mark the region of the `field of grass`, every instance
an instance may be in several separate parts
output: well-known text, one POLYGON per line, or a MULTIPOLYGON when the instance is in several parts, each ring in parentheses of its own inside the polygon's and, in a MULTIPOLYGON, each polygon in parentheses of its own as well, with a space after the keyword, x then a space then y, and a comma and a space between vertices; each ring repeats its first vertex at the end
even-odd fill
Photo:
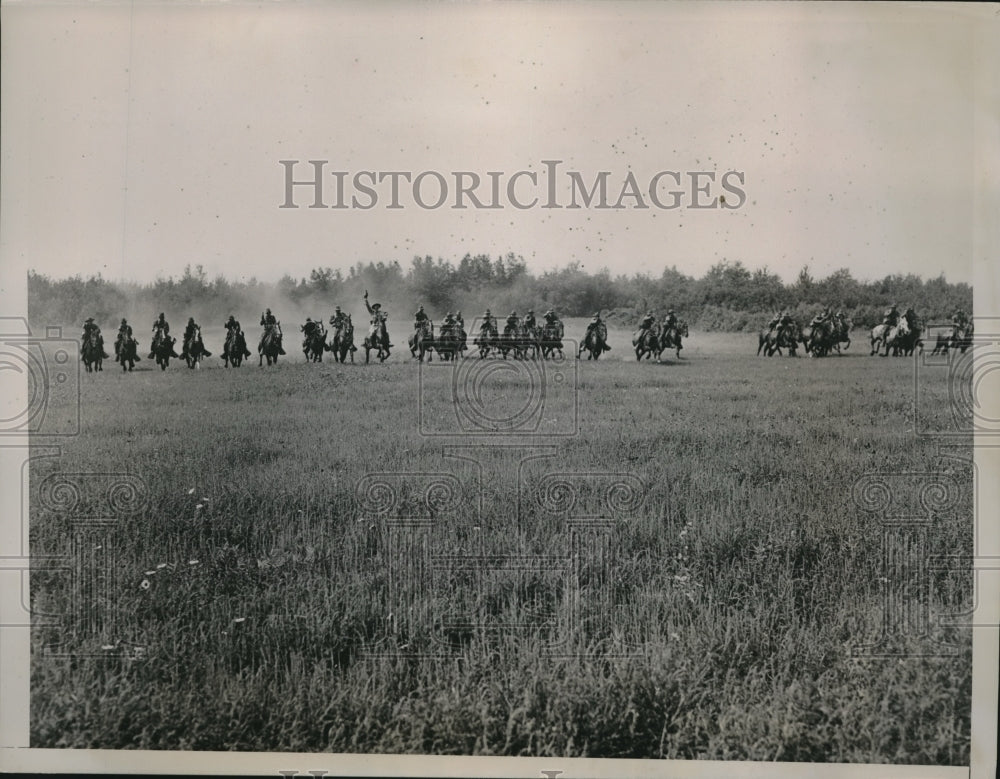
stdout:
MULTIPOLYGON (((543 382, 563 371, 537 429, 572 433, 552 436, 424 436, 419 425, 446 424, 453 395, 452 368, 421 369, 400 346, 385 365, 307 364, 289 336, 285 363, 225 371, 216 355, 198 372, 179 365, 161 373, 144 359, 135 373, 83 374, 81 432, 56 459, 41 458, 32 466, 32 555, 65 555, 73 532, 66 515, 42 507, 34 491, 53 473, 133 474, 147 497, 140 511, 118 519, 107 535, 110 595, 101 600, 98 629, 72 609, 73 589, 58 573, 33 573, 31 598, 37 610, 71 615, 33 632, 31 746, 619 757, 969 764, 971 645, 969 632, 932 626, 932 636, 895 635, 882 647, 890 656, 852 656, 852 648, 877 638, 884 605, 883 526, 854 502, 853 487, 865 474, 944 474, 961 487, 959 501, 936 514, 925 535, 928 555, 972 553, 971 464, 914 435, 913 361, 869 357, 865 343, 827 359, 755 357, 755 336, 693 333, 680 361, 636 364, 624 331, 612 333, 611 354, 547 369, 543 382), (955 649, 949 657, 925 652, 931 638, 955 649), (602 519, 590 536, 578 527, 602 519)), ((483 404, 514 408, 539 377, 513 368, 483 378, 483 404)), ((940 570, 926 594, 932 613, 970 608, 971 575, 940 570)), ((947 374, 931 374, 921 397, 921 424, 948 424, 947 374)), ((222 334, 205 328, 207 347, 218 354, 222 334)), ((971 440, 948 451, 971 457, 971 440)))

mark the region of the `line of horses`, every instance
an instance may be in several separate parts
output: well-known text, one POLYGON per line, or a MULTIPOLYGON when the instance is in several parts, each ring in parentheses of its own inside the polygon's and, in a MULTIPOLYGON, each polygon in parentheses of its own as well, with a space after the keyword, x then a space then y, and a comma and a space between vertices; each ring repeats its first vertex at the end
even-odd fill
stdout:
POLYGON ((683 321, 679 321, 671 326, 661 325, 639 330, 633 335, 632 344, 638 361, 644 358, 648 359, 655 358, 660 363, 663 352, 673 349, 679 360, 682 347, 682 339, 690 334, 687 323, 683 321))
MULTIPOLYGON (((791 356, 797 356, 797 348, 801 344, 807 354, 820 358, 850 347, 851 320, 845 320, 843 328, 829 327, 814 323, 804 329, 794 322, 772 329, 761 330, 759 334, 757 355, 782 355, 783 348, 791 356)), ((924 346, 922 336, 924 329, 918 321, 912 324, 902 317, 895 325, 879 324, 872 328, 869 334, 870 355, 895 356, 911 356, 915 353, 922 353, 924 346)), ((967 326, 951 326, 950 331, 938 333, 932 354, 946 354, 951 349, 956 349, 963 353, 972 345, 973 327, 970 322, 967 326)))
MULTIPOLYGON (((196 326, 185 340, 180 355, 175 350, 177 339, 167 334, 154 338, 148 355, 162 371, 167 369, 171 358, 184 360, 189 368, 194 369, 199 368, 204 357, 212 356, 203 343, 200 327, 196 326)), ((83 340, 81 347, 81 357, 87 372, 103 371, 103 362, 110 357, 104 351, 103 338, 95 332, 90 332, 83 340)), ((121 334, 115 343, 115 363, 121 365, 123 371, 132 371, 136 363, 141 359, 138 353, 138 343, 134 336, 121 334)))

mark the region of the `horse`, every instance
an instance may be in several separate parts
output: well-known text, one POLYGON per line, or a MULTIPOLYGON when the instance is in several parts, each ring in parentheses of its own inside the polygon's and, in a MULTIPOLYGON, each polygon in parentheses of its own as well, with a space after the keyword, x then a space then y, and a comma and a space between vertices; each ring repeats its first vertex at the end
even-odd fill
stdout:
POLYGON ((442 329, 436 337, 432 336, 427 348, 437 351, 442 360, 457 360, 461 353, 463 346, 463 340, 461 334, 456 328, 442 329))
POLYGON ((597 361, 603 352, 607 350, 607 328, 605 323, 601 322, 588 330, 577 352, 577 359, 585 349, 588 353, 588 360, 592 359, 597 361))
POLYGON ((264 335, 259 348, 259 366, 263 366, 264 359, 266 358, 268 366, 278 363, 278 357, 282 350, 282 335, 279 322, 273 325, 266 325, 264 335))
POLYGON ((687 337, 689 332, 687 322, 680 321, 669 327, 662 328, 658 336, 658 341, 659 351, 655 354, 657 361, 660 361, 662 352, 670 348, 675 348, 676 357, 680 359, 680 352, 682 348, 682 337, 687 337))
POLYGON ((836 337, 833 331, 833 326, 827 327, 815 320, 813 320, 806 329, 802 338, 802 342, 805 348, 806 352, 815 357, 822 357, 827 356, 836 343, 836 337))
POLYGON ((200 327, 196 325, 191 334, 185 341, 182 351, 182 355, 185 359, 189 368, 200 368, 201 361, 203 357, 211 356, 211 354, 205 347, 203 343, 200 327))
POLYGON ((415 329, 408 340, 409 347, 412 356, 422 362, 426 354, 428 361, 432 360, 434 337, 434 326, 432 321, 428 320, 423 320, 415 329))
POLYGON ((564 329, 561 321, 556 321, 551 323, 547 323, 541 328, 540 343, 541 353, 543 358, 555 357, 557 351, 559 358, 563 358, 563 343, 564 329))
POLYGON ((642 329, 636 331, 632 340, 632 344, 635 350, 637 361, 640 361, 644 357, 648 358, 660 351, 659 341, 656 333, 651 326, 650 328, 642 329))
POLYGON ((104 355, 103 340, 98 334, 91 332, 84 340, 82 346, 82 359, 86 368, 87 372, 98 371, 104 371, 102 366, 104 355))
POLYGON ((137 342, 133 336, 119 336, 116 345, 116 362, 121 364, 123 371, 132 371, 134 367, 135 362, 139 360, 137 342))
POLYGON ((307 361, 316 362, 321 362, 323 353, 326 349, 326 337, 327 333, 321 324, 317 322, 317 326, 310 335, 305 337, 303 345, 303 351, 307 361))
POLYGON ((165 334, 160 337, 155 339, 151 347, 151 353, 157 365, 163 370, 167 368, 171 357, 180 358, 174 349, 177 339, 165 334))
POLYGON ((331 317, 331 324, 335 325, 332 343, 325 348, 333 352, 335 361, 344 363, 349 354, 353 364, 353 354, 357 350, 354 344, 354 330, 350 315, 346 315, 340 325, 335 324, 335 320, 331 317))
POLYGON ((225 342, 222 358, 225 362, 225 367, 240 367, 245 356, 249 355, 246 345, 245 337, 242 331, 230 330, 225 342))
POLYGON ((368 334, 364 340, 365 356, 366 363, 370 362, 370 352, 375 350, 379 361, 383 362, 390 354, 389 350, 390 346, 390 342, 385 322, 380 317, 377 321, 373 322, 368 334))
POLYGON ((919 328, 912 328, 906 318, 902 316, 896 325, 892 326, 885 324, 878 325, 871 330, 871 350, 870 355, 874 355, 884 347, 884 352, 882 356, 888 356, 891 349, 893 356, 905 355, 910 357, 917 346, 922 346, 922 342, 919 337, 920 333, 919 328))
POLYGON ((523 329, 521 324, 507 326, 502 334, 499 336, 496 347, 505 360, 511 352, 515 359, 523 359, 525 352, 525 338, 523 329))
POLYGON ((480 358, 486 358, 492 349, 499 349, 499 337, 496 328, 491 324, 484 323, 479 332, 479 335, 474 339, 473 344, 478 347, 480 358))

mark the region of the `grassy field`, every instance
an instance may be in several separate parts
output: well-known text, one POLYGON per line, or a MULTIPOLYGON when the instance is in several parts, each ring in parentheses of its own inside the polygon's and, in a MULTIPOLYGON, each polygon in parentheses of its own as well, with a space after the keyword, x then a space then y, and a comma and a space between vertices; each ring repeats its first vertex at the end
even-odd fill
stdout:
MULTIPOLYGON (((420 425, 446 424, 454 373, 440 367, 422 370, 399 348, 385 365, 307 365, 290 336, 283 365, 224 370, 216 355, 197 373, 179 365, 162 373, 144 359, 132 375, 114 369, 82 377, 82 430, 57 460, 39 459, 30 472, 34 490, 55 472, 133 474, 149 496, 141 511, 118 520, 107 536, 111 585, 96 632, 75 615, 34 630, 31 722, 32 746, 624 757, 969 764, 971 640, 967 632, 934 627, 932 638, 956 648, 953 657, 926 655, 927 638, 897 635, 884 647, 894 656, 852 656, 852 647, 875 640, 883 613, 883 527, 855 504, 852 489, 867 474, 944 473, 961 487, 960 501, 936 515, 926 533, 928 554, 954 555, 972 552, 971 465, 914 436, 915 424, 948 423, 946 374, 930 375, 915 418, 912 360, 869 357, 866 343, 828 359, 757 358, 755 336, 693 333, 680 361, 636 364, 624 331, 614 331, 607 357, 548 369, 544 381, 563 371, 537 429, 559 433, 571 412, 576 427, 566 436, 423 436, 420 425), (394 527, 392 518, 429 519, 430 526, 394 527), (606 521, 589 535, 578 528, 595 516, 606 521)), ((32 555, 64 554, 72 531, 65 515, 41 507, 32 493, 32 555)), ((483 404, 515 408, 538 376, 512 368, 483 378, 483 404)), ((933 612, 970 608, 971 576, 938 571, 928 596, 933 612)), ((72 588, 58 574, 34 573, 31 598, 39 611, 71 612, 72 588)), ((207 347, 218 355, 222 333, 205 329, 207 347)), ((582 334, 584 322, 569 322, 568 334, 582 334)), ((954 450, 971 457, 971 440, 954 450)))

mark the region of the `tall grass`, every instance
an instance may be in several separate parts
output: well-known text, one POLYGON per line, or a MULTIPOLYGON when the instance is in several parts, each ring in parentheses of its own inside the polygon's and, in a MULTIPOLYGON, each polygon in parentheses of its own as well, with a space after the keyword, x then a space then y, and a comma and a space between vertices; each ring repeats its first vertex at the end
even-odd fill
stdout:
MULTIPOLYGON (((441 444, 416 430, 417 368, 398 353, 386 365, 305 365, 297 354, 276 368, 145 371, 84 376, 82 435, 68 444, 57 466, 42 459, 30 474, 35 486, 52 470, 137 473, 149 488, 149 507, 113 530, 115 596, 100 635, 89 635, 71 619, 34 630, 31 727, 32 746, 381 752, 968 764, 972 645, 968 633, 936 629, 933 637, 957 647, 957 657, 921 656, 922 641, 901 638, 898 657, 851 657, 851 648, 875 638, 881 616, 881 528, 852 504, 851 485, 866 472, 948 472, 963 485, 961 506, 934 519, 929 555, 972 554, 971 465, 940 457, 934 445, 913 436, 912 363, 857 354, 821 360, 756 358, 750 338, 694 335, 680 362, 634 364, 624 332, 616 331, 609 359, 579 364, 579 436, 556 441, 558 456, 524 466, 522 487, 446 457, 441 444), (466 490, 432 528, 431 551, 443 560, 406 614, 394 613, 392 577, 401 563, 383 519, 359 514, 356 489, 367 473, 413 471, 460 473, 466 490), (573 575, 548 567, 469 569, 455 562, 472 551, 503 561, 513 555, 567 557, 567 523, 530 500, 530 490, 547 471, 633 474, 647 487, 636 510, 612 523, 605 559, 580 559, 573 575)), ((55 553, 69 544, 69 523, 35 508, 31 516, 32 554, 55 553)), ((936 579, 932 607, 953 612, 970 606, 971 575, 958 571, 936 579)), ((32 601, 65 611, 73 592, 58 576, 35 575, 32 601)), ((946 413, 947 386, 931 384, 927 414, 946 413)), ((447 396, 447 372, 425 374, 425 391, 447 396)), ((493 452, 499 469, 514 468, 516 453, 493 452)))

